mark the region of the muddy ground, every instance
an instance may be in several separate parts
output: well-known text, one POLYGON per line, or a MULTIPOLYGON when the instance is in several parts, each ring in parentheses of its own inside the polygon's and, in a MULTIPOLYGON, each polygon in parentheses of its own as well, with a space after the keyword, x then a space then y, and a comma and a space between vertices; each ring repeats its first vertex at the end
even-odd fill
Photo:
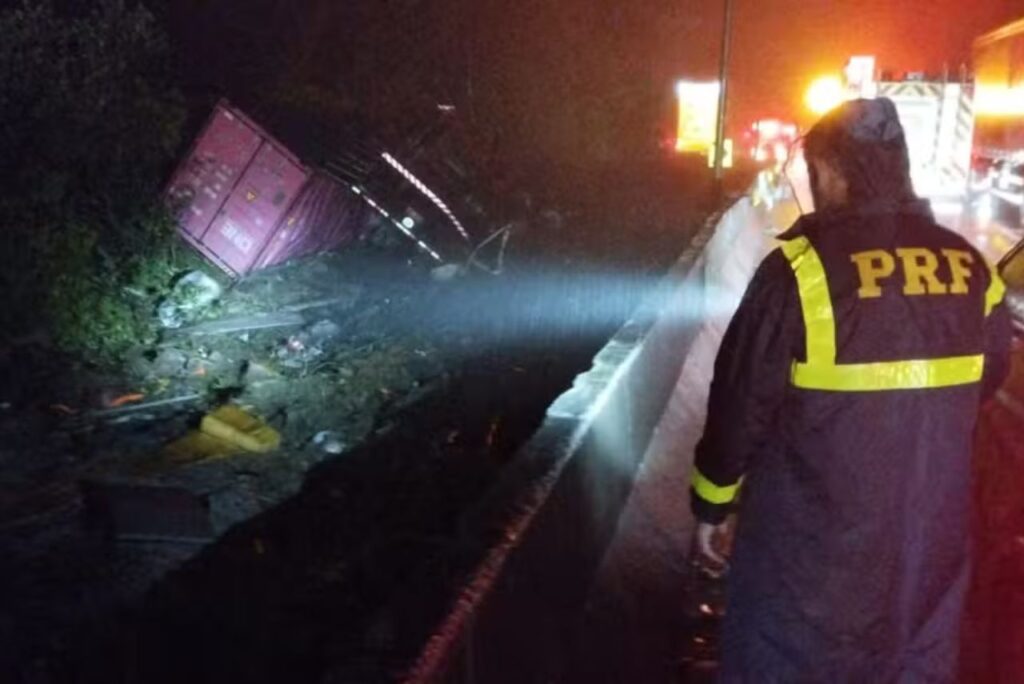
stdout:
POLYGON ((427 263, 367 244, 262 272, 238 283, 201 316, 128 357, 117 373, 85 371, 38 342, 5 350, 6 387, 0 427, 0 674, 11 681, 317 681, 387 681, 430 627, 477 551, 460 538, 459 515, 484 495, 498 472, 538 425, 552 399, 565 390, 686 243, 710 208, 702 173, 648 163, 633 169, 552 172, 532 203, 538 219, 516 225, 500 277, 469 269, 456 278, 432 278, 427 263), (191 432, 204 414, 227 402, 242 407, 280 433, 281 447, 268 453, 201 455, 167 447, 191 432), (391 625, 381 607, 413 577, 425 590, 414 624, 391 625))

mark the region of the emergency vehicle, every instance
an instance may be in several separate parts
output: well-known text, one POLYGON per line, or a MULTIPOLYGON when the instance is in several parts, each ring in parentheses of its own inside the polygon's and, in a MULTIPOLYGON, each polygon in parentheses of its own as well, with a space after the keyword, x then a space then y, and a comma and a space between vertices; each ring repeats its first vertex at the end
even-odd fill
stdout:
POLYGON ((911 165, 911 173, 917 195, 933 200, 958 202, 966 198, 969 187, 974 113, 971 88, 964 68, 954 79, 948 74, 938 79, 921 73, 907 73, 899 79, 885 73, 881 79, 876 79, 875 59, 871 57, 853 57, 844 71, 848 97, 887 97, 895 104, 905 131, 911 165))
POLYGON ((974 172, 974 190, 981 192, 988 191, 1000 215, 1009 216, 1024 228, 1024 212, 1020 211, 1024 203, 1024 17, 978 38, 974 44, 973 53, 975 76, 975 143, 972 164, 974 172))
POLYGON ((744 137, 748 153, 751 159, 759 163, 783 163, 787 160, 791 146, 795 143, 798 137, 798 128, 796 124, 786 122, 776 119, 761 119, 751 124, 750 129, 744 137))

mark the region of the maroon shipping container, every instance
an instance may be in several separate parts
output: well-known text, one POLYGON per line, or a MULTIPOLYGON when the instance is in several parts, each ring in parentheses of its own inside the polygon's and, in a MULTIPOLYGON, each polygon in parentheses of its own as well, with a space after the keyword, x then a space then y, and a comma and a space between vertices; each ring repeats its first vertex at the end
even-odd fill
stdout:
POLYGON ((364 204, 343 184, 322 172, 315 172, 302 188, 272 239, 268 243, 252 267, 258 269, 277 264, 295 257, 337 248, 357 237, 360 227, 364 225, 367 210, 364 204))
POLYGON ((257 124, 223 100, 217 106, 189 153, 172 178, 167 189, 168 200, 178 211, 180 234, 213 262, 232 275, 241 275, 298 256, 336 247, 354 236, 362 219, 362 205, 345 186, 322 174, 313 175, 298 159, 257 124))
POLYGON ((212 261, 232 275, 243 275, 253 267, 277 232, 283 218, 308 177, 309 173, 293 155, 241 112, 222 101, 216 106, 210 119, 170 182, 166 193, 178 212, 181 235, 212 261))

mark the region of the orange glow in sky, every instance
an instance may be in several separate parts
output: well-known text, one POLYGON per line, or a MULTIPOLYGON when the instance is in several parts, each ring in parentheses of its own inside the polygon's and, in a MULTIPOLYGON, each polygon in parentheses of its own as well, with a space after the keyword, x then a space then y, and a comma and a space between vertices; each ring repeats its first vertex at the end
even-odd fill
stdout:
MULTIPOLYGON (((961 63, 969 66, 973 39, 1024 14, 1024 0, 783 0, 764 0, 760 2, 734 2, 733 49, 730 62, 729 111, 730 126, 747 126, 753 120, 768 117, 800 117, 805 125, 814 120, 805 103, 808 82, 822 73, 838 73, 851 55, 876 55, 879 71, 905 72, 918 71, 958 74, 961 63)), ((664 53, 672 55, 675 65, 670 78, 713 78, 716 71, 722 12, 720 3, 685 4, 687 9, 664 17, 665 30, 673 37, 674 44, 666 40, 664 53)))

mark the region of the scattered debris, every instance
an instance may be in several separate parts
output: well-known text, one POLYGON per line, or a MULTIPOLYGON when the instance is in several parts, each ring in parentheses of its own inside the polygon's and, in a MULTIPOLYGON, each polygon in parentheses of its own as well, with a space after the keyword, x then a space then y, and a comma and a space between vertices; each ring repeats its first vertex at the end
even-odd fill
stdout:
POLYGON ((513 230, 516 224, 511 223, 495 231, 476 246, 471 253, 467 261, 468 264, 493 275, 499 275, 503 272, 505 252, 513 230), (492 252, 491 263, 484 256, 492 252))
POLYGON ((157 313, 163 328, 175 329, 180 327, 188 321, 193 319, 220 297, 222 293, 222 289, 219 283, 211 277, 200 271, 191 271, 178 279, 169 295, 160 303, 157 313))
POLYGON ((326 453, 334 455, 340 454, 345 450, 346 446, 341 434, 337 432, 325 430, 318 433, 311 440, 313 444, 319 447, 326 453))
POLYGON ((352 305, 352 294, 348 294, 343 296, 338 296, 325 298, 307 302, 303 302, 282 306, 280 311, 287 312, 301 312, 316 308, 331 307, 340 305, 348 307, 352 305))
POLYGON ((186 367, 189 362, 189 355, 183 351, 179 349, 171 347, 166 347, 157 351, 156 356, 152 359, 150 367, 145 369, 151 372, 158 377, 175 376, 182 374, 186 372, 186 367))
MULTIPOLYGON (((445 265, 404 257, 362 240, 344 252, 305 258, 245 275, 214 298, 199 291, 166 299, 160 322, 170 323, 159 338, 143 337, 122 368, 75 374, 51 372, 52 352, 40 344, 44 383, 26 375, 11 414, 7 452, 0 454, 12 467, 0 488, 0 527, 6 514, 25 538, 46 524, 44 543, 21 551, 32 567, 73 568, 67 588, 47 577, 25 579, 55 598, 52 613, 67 613, 64 592, 50 591, 55 583, 92 602, 95 585, 114 584, 120 601, 185 559, 184 546, 131 547, 147 577, 117 558, 83 557, 77 526, 53 526, 78 518, 81 480, 146 482, 111 497, 93 496, 88 507, 98 520, 128 520, 104 523, 118 539, 190 540, 221 533, 295 495, 316 465, 342 452, 336 498, 346 504, 331 526, 353 531, 357 549, 367 540, 404 540, 407 533, 404 519, 373 514, 379 502, 407 515, 412 528, 434 528, 437 515, 450 520, 488 486, 498 463, 533 423, 513 412, 496 421, 491 399, 509 395, 541 416, 544 396, 568 381, 579 350, 523 351, 492 346, 490 317, 478 327, 459 324, 478 302, 499 312, 514 295, 531 249, 556 238, 564 246, 551 250, 569 269, 589 253, 573 241, 580 231, 556 230, 553 238, 533 215, 508 223, 509 216, 482 210, 465 216, 476 230, 500 227, 467 262, 468 246, 443 252, 445 265), (232 441, 208 420, 190 433, 207 408, 229 404, 275 436, 266 441, 213 411, 232 441), (101 409, 96 387, 146 396, 101 409), (55 472, 69 485, 22 502, 21 492, 53 478, 55 472), (199 531, 159 528, 180 514, 199 531), (503 251, 513 232, 517 243, 514 265, 503 251), (281 444, 277 453, 245 452, 248 438, 260 450, 281 444), (389 433, 404 447, 391 449, 381 436, 389 433), (489 275, 503 272, 503 256, 510 260, 504 282, 489 275), (131 529, 132 517, 150 519, 131 529), (489 401, 461 401, 467 397, 486 397, 489 401), (25 417, 39 424, 27 430, 25 417)), ((614 238, 593 246, 595 255, 619 258, 619 245, 648 244, 616 229, 614 238)), ((389 567, 391 548, 407 550, 409 543, 381 543, 365 567, 389 567)), ((273 560, 278 540, 261 530, 252 543, 262 561, 273 560)), ((16 615, 33 624, 42 601, 18 598, 16 615)), ((430 237, 437 219, 413 228, 430 237)), ((567 212, 569 227, 583 223, 567 212)), ((593 230, 579 241, 591 247, 593 230)), ((138 305, 139 313, 152 313, 151 305, 138 305)))
POLYGON ((211 461, 236 455, 245 452, 241 447, 208 434, 200 430, 192 430, 185 435, 165 446, 160 457, 150 462, 144 463, 141 471, 145 473, 157 473, 167 471, 181 465, 211 461))
POLYGON ((150 472, 160 472, 179 465, 216 460, 243 453, 266 453, 278 449, 281 443, 280 433, 259 419, 234 405, 226 404, 203 417, 198 428, 171 442, 164 447, 160 458, 146 465, 150 472))
POLYGON ((181 335, 188 335, 194 337, 218 335, 231 333, 288 327, 300 326, 305 323, 305 319, 299 312, 282 312, 276 313, 234 317, 204 322, 188 328, 184 328, 177 331, 181 335))
POLYGON ((263 453, 275 450, 280 446, 280 434, 264 422, 234 405, 227 404, 204 416, 200 424, 200 431, 229 443, 236 445, 245 451, 263 453))
POLYGON ((457 264, 446 264, 441 266, 436 267, 431 270, 431 278, 438 282, 447 282, 453 280, 463 273, 462 267, 457 264))
POLYGON ((276 350, 274 356, 279 359, 282 365, 289 368, 301 368, 324 355, 330 344, 340 336, 343 331, 341 327, 329 319, 323 319, 284 340, 276 350))
POLYGON ((119 541, 152 542, 205 543, 214 538, 207 499, 182 488, 131 484, 114 484, 95 482, 83 482, 82 487, 86 512, 92 522, 101 527, 112 537, 119 541))
POLYGON ((147 402, 129 404, 112 408, 91 411, 85 414, 86 418, 102 419, 115 417, 137 412, 143 412, 158 408, 163 408, 196 402, 201 399, 202 395, 193 393, 185 395, 155 400, 147 402))
POLYGON ((322 350, 318 347, 307 344, 308 338, 304 341, 303 336, 293 335, 286 339, 276 351, 275 355, 281 362, 283 366, 291 368, 301 368, 310 361, 315 359, 322 354, 322 350))
POLYGON ((126 393, 128 394, 123 394, 107 401, 105 405, 109 408, 116 408, 142 401, 146 395, 142 393, 126 393))
POLYGON ((240 377, 244 383, 249 383, 260 382, 277 379, 281 375, 263 363, 252 361, 248 361, 245 365, 240 377))
POLYGON ((330 319, 322 319, 309 327, 307 333, 311 341, 315 344, 321 345, 337 338, 342 332, 342 328, 330 319))

